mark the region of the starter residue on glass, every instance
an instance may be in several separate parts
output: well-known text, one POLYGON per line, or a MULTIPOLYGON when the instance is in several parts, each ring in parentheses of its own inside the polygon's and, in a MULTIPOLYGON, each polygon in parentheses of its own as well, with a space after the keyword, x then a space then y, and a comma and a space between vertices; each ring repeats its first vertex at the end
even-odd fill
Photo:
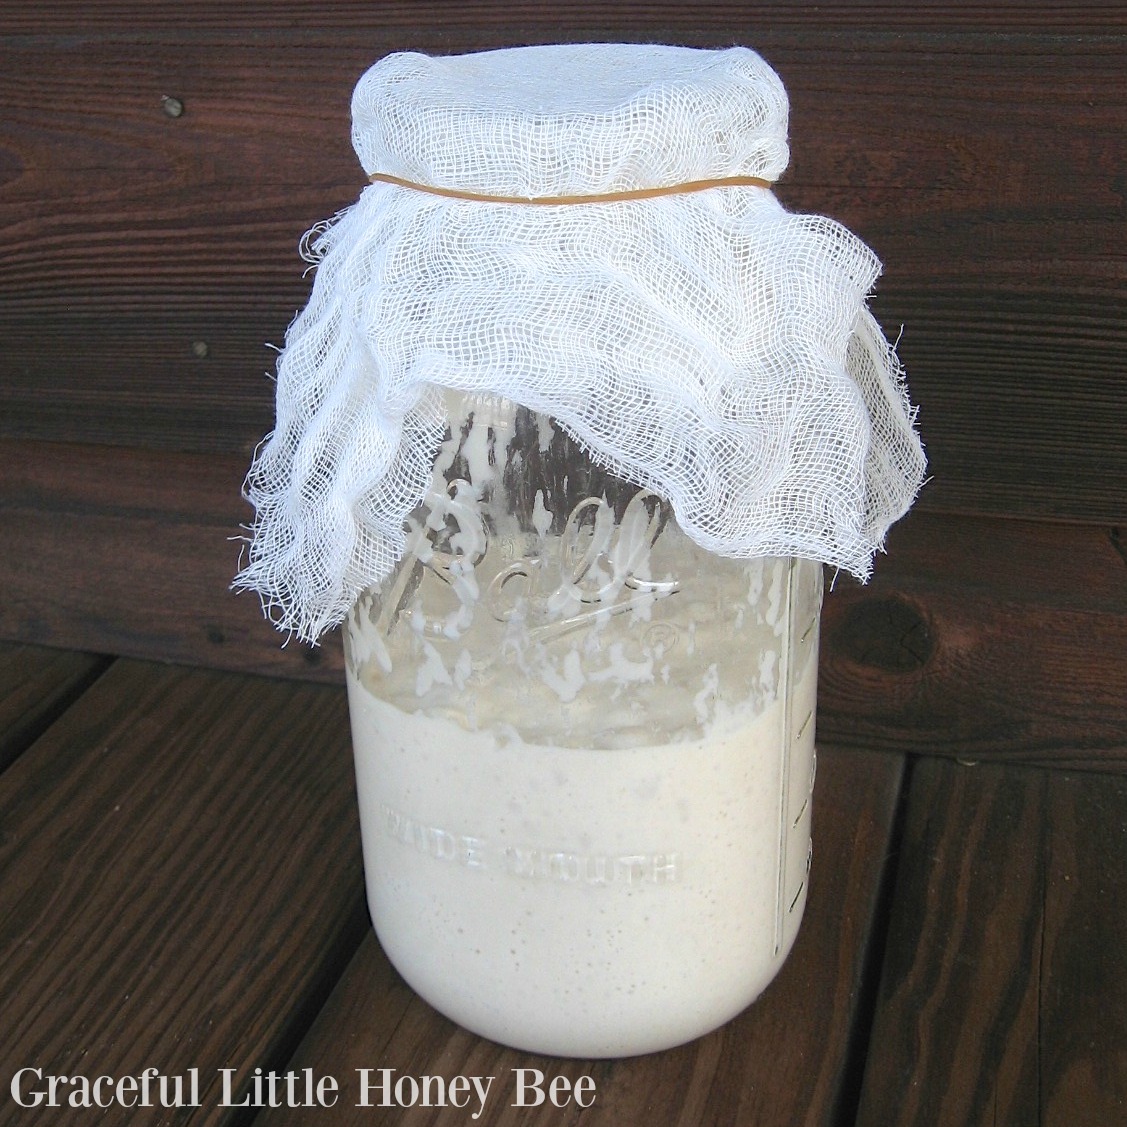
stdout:
POLYGON ((540 463, 537 489, 493 503, 518 480, 522 459, 550 458, 560 436, 539 419, 519 436, 500 405, 481 400, 440 454, 429 498, 411 518, 408 555, 388 586, 356 603, 346 630, 347 673, 369 902, 378 935, 393 963, 418 992, 463 1026, 509 1045, 560 1055, 619 1056, 661 1048, 708 1032, 744 1008, 773 977, 794 940, 805 901, 809 850, 820 567, 801 560, 719 560, 690 543, 661 499, 639 488, 574 482, 540 463))

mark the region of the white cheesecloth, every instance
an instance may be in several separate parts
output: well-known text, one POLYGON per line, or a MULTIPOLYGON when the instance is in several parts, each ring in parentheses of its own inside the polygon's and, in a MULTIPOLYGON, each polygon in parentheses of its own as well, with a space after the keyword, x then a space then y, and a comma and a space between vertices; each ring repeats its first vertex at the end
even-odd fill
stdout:
MULTIPOLYGON (((607 470, 669 498, 682 530, 705 549, 728 556, 799 555, 867 577, 888 526, 906 512, 923 480, 925 462, 899 362, 865 305, 881 264, 861 241, 833 219, 787 213, 764 186, 729 185, 644 199, 538 205, 446 197, 378 181, 363 189, 356 204, 306 236, 318 266, 310 300, 289 328, 278 364, 276 428, 258 450, 244 488, 257 513, 237 588, 256 590, 275 625, 310 641, 343 619, 358 593, 389 575, 405 549, 404 518, 426 497, 434 457, 445 432, 443 388, 491 393, 552 417, 607 470)), ((780 79, 755 52, 622 44, 527 47, 444 58, 404 52, 383 58, 362 77, 353 96, 353 143, 366 172, 456 191, 516 197, 583 196, 735 177, 777 179, 787 165, 787 100, 780 79)))

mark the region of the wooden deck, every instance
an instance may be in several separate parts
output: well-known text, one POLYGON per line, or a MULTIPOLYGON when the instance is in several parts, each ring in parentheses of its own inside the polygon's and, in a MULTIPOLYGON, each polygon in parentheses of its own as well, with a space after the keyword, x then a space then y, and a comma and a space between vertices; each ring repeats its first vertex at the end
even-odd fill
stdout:
POLYGON ((0 1123, 462 1124, 476 1107, 358 1107, 361 1069, 395 1069, 393 1076, 496 1076, 478 1124, 530 1124, 971 1125, 1102 1127, 1127 1122, 1127 918, 1116 902, 1127 885, 1127 775, 821 747, 815 814, 815 861, 806 919, 790 961, 759 1002, 722 1030, 673 1051, 619 1061, 561 1061, 510 1051, 459 1030, 415 996, 390 968, 367 924, 344 693, 340 688, 8 644, 0 649, 0 744, 9 762, 0 777, 0 1083, 0 1123), (139 1075, 146 1067, 188 1079, 197 1068, 199 1106, 165 1109, 19 1107, 9 1086, 20 1067, 64 1076, 139 1075), (277 1091, 283 1107, 222 1106, 224 1068, 236 1106, 254 1093, 255 1071, 298 1074, 297 1098, 305 1099, 305 1068, 340 1085, 333 1106, 290 1107, 284 1081, 277 1091), (588 1107, 516 1106, 516 1068, 594 1081, 595 1097, 588 1107))

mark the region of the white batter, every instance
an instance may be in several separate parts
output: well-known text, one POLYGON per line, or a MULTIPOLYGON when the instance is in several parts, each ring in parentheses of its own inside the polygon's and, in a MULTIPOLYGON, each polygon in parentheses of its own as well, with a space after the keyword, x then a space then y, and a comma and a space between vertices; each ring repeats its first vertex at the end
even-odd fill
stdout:
POLYGON ((771 980, 793 943, 806 898, 816 660, 807 660, 792 694, 789 733, 782 703, 775 701, 759 714, 725 715, 701 739, 655 747, 602 750, 534 746, 486 732, 467 731, 453 720, 403 711, 375 698, 349 669, 348 683, 370 911, 385 952, 410 985, 442 1012, 472 1031, 517 1048, 565 1056, 623 1056, 662 1049, 702 1035, 741 1011, 771 980), (788 735, 791 746, 789 784, 779 777, 788 735))

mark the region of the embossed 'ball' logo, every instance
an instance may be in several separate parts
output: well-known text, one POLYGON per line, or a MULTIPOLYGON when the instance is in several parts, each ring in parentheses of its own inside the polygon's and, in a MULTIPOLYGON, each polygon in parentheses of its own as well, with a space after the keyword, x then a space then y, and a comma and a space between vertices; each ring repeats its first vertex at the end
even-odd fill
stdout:
MULTIPOLYGON (((552 552, 526 556, 502 569, 492 580, 486 597, 492 614, 503 623, 522 618, 540 641, 569 631, 602 614, 619 614, 676 593, 680 583, 674 578, 653 579, 649 573, 650 551, 661 530, 661 498, 649 491, 641 491, 632 498, 617 524, 612 507, 602 498, 585 498, 571 511, 552 552)), ((667 649, 677 637, 671 627, 673 637, 666 639, 667 649)))

